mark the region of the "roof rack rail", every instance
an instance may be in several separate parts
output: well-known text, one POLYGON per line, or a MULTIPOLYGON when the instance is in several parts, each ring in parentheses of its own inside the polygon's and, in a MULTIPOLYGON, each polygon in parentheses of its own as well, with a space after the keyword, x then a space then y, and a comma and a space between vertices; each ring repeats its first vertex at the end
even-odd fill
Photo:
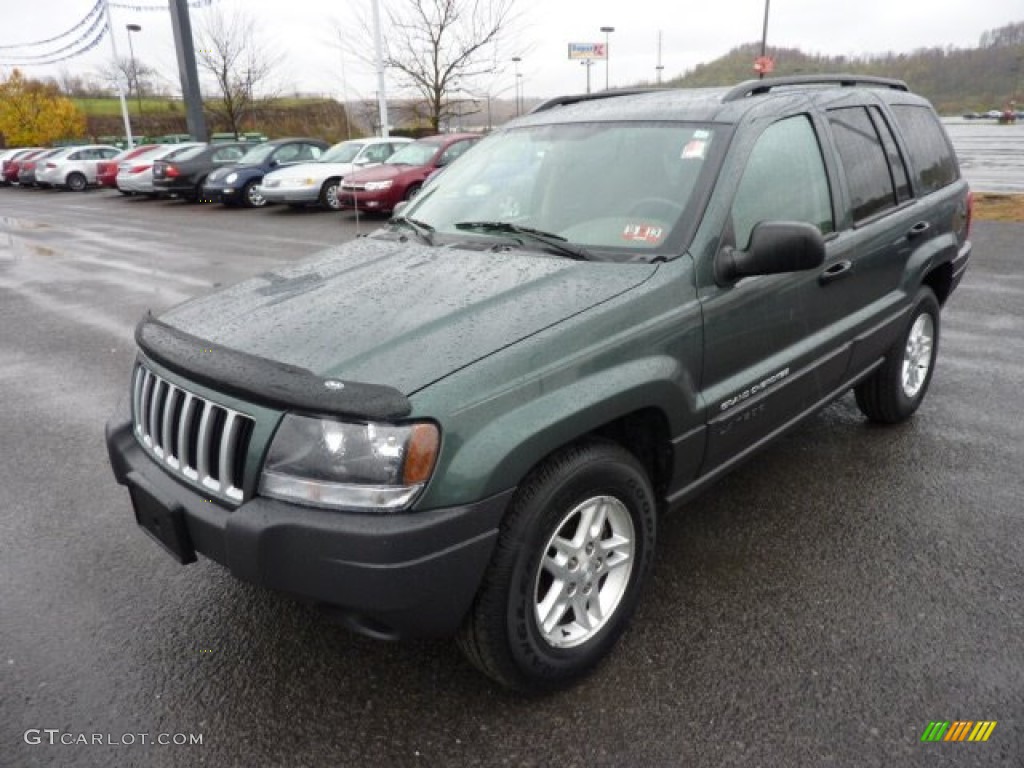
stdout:
POLYGON ((834 75, 797 75, 744 81, 727 92, 723 98, 723 102, 735 101, 751 96, 761 95, 770 92, 773 88, 791 86, 835 85, 843 87, 853 87, 862 85, 888 87, 895 90, 908 91, 908 87, 903 80, 864 75, 838 74, 834 75))
POLYGON ((625 89, 607 90, 593 93, 559 96, 543 102, 530 110, 529 115, 561 106, 565 106, 577 103, 615 97, 647 93, 666 90, 663 88, 637 88, 633 89, 625 89))

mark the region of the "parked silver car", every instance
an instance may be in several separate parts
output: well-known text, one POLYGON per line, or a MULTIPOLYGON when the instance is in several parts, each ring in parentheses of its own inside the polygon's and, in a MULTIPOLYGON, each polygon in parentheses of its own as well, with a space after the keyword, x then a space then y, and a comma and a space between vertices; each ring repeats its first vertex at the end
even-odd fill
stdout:
POLYGON ((200 142, 185 143, 170 145, 163 145, 135 157, 119 165, 116 180, 116 187, 123 192, 131 194, 143 194, 155 197, 160 193, 153 184, 153 163, 157 160, 170 159, 175 155, 196 146, 202 146, 200 142))
POLYGON ((371 138, 345 141, 331 147, 318 161, 285 167, 266 174, 260 186, 260 192, 268 202, 288 204, 295 207, 314 204, 333 210, 339 210, 338 189, 342 179, 354 171, 380 164, 403 145, 409 143, 411 138, 371 138))
POLYGON ((122 150, 109 145, 88 145, 64 148, 37 163, 36 168, 36 182, 41 185, 57 187, 66 187, 73 191, 84 191, 89 185, 96 185, 97 168, 98 162, 114 157, 122 150))

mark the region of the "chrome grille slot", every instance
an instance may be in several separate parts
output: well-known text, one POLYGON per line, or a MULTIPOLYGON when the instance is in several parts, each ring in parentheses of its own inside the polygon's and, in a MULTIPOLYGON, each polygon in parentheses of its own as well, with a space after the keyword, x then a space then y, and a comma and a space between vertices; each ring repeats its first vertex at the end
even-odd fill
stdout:
POLYGON ((247 415, 205 399, 177 386, 139 365, 135 370, 132 387, 133 425, 136 438, 145 450, 169 471, 227 500, 238 502, 243 499, 242 486, 245 458, 255 421, 247 415))

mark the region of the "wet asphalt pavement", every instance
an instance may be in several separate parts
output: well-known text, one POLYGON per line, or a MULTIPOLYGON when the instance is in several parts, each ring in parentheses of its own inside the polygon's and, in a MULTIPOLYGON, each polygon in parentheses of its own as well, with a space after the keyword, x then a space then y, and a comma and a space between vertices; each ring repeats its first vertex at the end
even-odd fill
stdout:
POLYGON ((870 428, 847 396, 661 524, 655 574, 632 627, 598 672, 569 692, 533 699, 507 695, 469 667, 449 641, 385 644, 354 635, 288 598, 242 584, 210 561, 179 567, 135 526, 126 491, 112 480, 103 443, 103 422, 127 387, 138 316, 355 236, 347 216, 279 210, 243 211, 126 199, 110 193, 76 194, 0 189, 0 766, 745 766, 1024 766, 1024 462, 1024 225, 976 224, 973 265, 945 312, 937 372, 921 412, 902 428, 870 428), (988 743, 920 743, 930 720, 998 720, 988 743), (202 745, 148 745, 162 734, 201 735, 202 745))

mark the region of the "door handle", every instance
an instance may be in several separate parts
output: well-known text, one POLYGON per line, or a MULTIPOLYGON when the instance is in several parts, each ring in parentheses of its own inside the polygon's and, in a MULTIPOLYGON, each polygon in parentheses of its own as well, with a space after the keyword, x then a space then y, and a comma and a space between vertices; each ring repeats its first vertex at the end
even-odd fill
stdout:
POLYGON ((929 222, 925 221, 917 223, 911 227, 906 236, 911 239, 921 236, 929 230, 930 226, 929 222))
POLYGON ((844 260, 833 264, 821 273, 818 278, 819 284, 824 285, 849 275, 852 271, 852 262, 848 260, 844 260))

